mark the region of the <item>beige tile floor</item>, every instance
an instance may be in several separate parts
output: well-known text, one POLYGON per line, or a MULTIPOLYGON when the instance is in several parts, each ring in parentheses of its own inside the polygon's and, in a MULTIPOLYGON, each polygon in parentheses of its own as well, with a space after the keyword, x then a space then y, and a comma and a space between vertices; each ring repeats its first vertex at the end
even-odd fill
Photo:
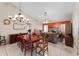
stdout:
MULTIPOLYGON (((49 43, 48 47, 49 45, 49 56, 72 56, 73 54, 72 50, 73 52, 73 48, 68 47, 63 45, 64 44, 57 43, 59 44, 55 44, 49 43)), ((0 56, 23 56, 23 54, 20 49, 17 45, 17 43, 13 44, 9 45, 9 44, 4 46, 0 46, 0 56)), ((29 53, 31 52, 29 52, 25 55, 27 56, 31 55, 29 53)), ((35 56, 36 56, 36 54, 32 54, 35 56)))

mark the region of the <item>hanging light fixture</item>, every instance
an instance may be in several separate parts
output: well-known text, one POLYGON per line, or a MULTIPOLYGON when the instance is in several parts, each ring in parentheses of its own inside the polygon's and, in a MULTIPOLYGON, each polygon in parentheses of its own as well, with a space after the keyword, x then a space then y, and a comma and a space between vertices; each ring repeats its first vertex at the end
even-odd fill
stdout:
POLYGON ((43 24, 47 24, 48 22, 48 18, 47 20, 48 16, 46 10, 44 13, 44 17, 45 19, 43 23, 43 24))
POLYGON ((13 20, 18 23, 23 23, 27 20, 25 16, 21 14, 21 2, 19 2, 19 13, 15 15, 13 20))
POLYGON ((48 17, 47 12, 44 12, 44 15, 45 19, 43 23, 44 27, 42 28, 44 28, 44 32, 47 33, 48 31, 48 17))

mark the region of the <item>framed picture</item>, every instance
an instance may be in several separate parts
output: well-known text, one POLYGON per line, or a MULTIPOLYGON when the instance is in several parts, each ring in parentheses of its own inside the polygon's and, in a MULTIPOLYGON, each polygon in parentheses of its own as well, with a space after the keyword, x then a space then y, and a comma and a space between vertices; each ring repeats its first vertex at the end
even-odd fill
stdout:
POLYGON ((23 24, 13 23, 13 29, 16 30, 24 30, 25 28, 25 24, 23 24))

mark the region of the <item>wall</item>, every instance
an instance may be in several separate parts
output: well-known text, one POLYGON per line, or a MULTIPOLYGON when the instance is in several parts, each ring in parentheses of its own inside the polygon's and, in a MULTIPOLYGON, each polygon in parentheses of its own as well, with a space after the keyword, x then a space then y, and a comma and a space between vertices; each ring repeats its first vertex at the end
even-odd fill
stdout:
MULTIPOLYGON (((58 22, 48 23, 48 28, 53 28, 54 27, 63 32, 66 34, 72 33, 71 32, 72 28, 71 27, 71 21, 70 20, 68 21, 64 21, 58 22), (63 28, 62 29, 62 27, 63 27, 63 28)), ((50 29, 49 30, 50 32, 50 29)))
MULTIPOLYGON (((11 19, 11 24, 9 25, 4 25, 3 22, 4 19, 8 18, 8 16, 15 16, 13 15, 18 14, 18 9, 13 5, 9 3, 0 3, 0 35, 6 36, 7 44, 9 41, 8 37, 9 39, 9 34, 17 33, 21 33, 25 32, 26 34, 27 30, 27 25, 26 28, 23 30, 14 30, 13 27, 13 23, 11 19)), ((27 17, 25 18, 29 18, 31 22, 32 26, 31 24, 32 31, 35 29, 39 29, 37 28, 41 27, 41 23, 40 23, 30 16, 24 13, 24 12, 21 14, 23 14, 27 17)))
POLYGON ((79 55, 79 4, 78 2, 75 6, 74 12, 73 15, 73 21, 72 19, 73 25, 73 31, 74 43, 74 53, 77 55, 79 55))
POLYGON ((72 27, 72 23, 67 23, 65 27, 66 32, 65 30, 66 34, 72 34, 72 29, 73 31, 72 27))

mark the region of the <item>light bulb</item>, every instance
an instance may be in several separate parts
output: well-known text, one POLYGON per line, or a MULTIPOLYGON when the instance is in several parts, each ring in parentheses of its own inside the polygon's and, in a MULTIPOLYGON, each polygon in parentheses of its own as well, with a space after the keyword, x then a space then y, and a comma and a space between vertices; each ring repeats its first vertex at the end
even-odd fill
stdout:
POLYGON ((19 16, 24 18, 24 15, 21 15, 19 16))
POLYGON ((18 15, 15 15, 13 19, 14 20, 16 20, 16 17, 18 17, 18 15))
POLYGON ((31 19, 26 19, 28 21, 31 19))
POLYGON ((26 19, 26 17, 23 18, 26 19))

